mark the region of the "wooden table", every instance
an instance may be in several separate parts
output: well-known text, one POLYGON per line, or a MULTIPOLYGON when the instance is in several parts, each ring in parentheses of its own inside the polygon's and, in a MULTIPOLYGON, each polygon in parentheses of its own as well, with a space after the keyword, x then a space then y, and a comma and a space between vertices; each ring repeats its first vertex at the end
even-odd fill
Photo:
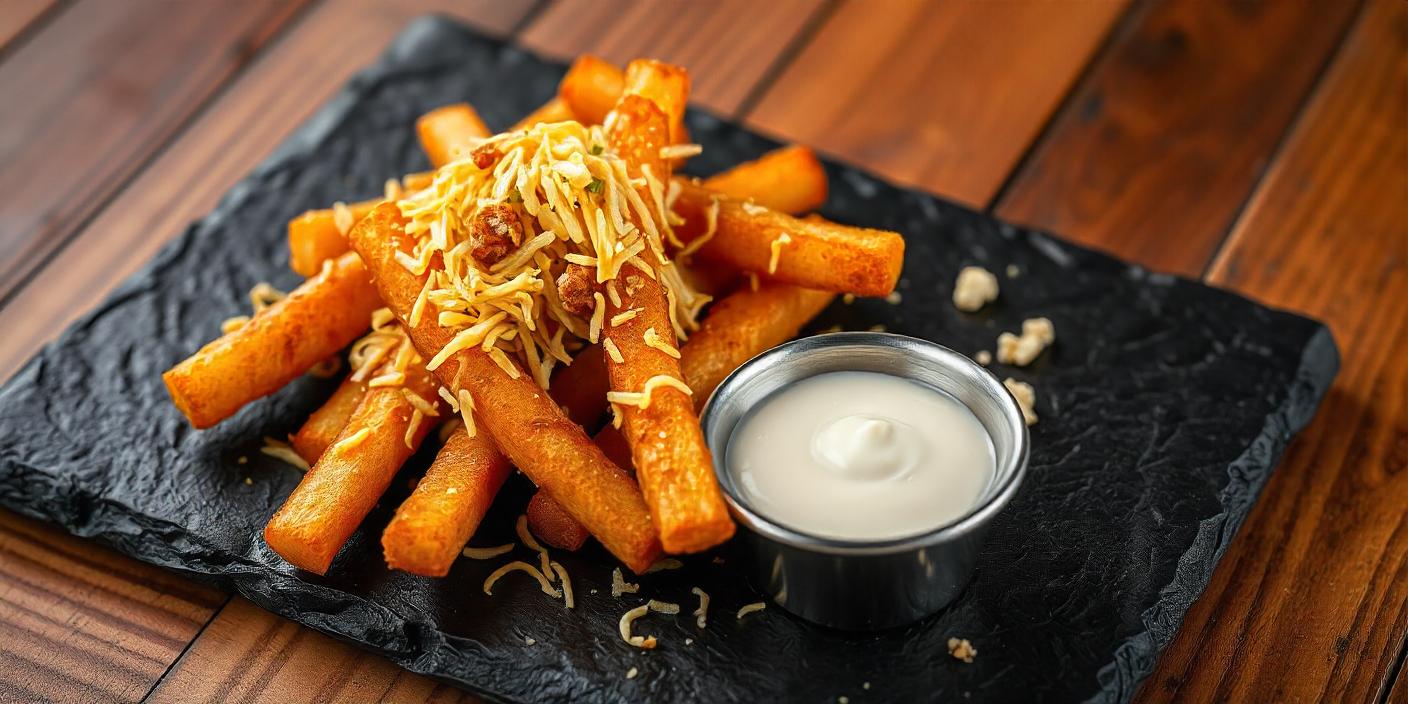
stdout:
MULTIPOLYGON (((1221 2, 809 0, 637 4, 621 0, 240 0, 7 0, 0 4, 0 331, 0 377, 4 377, 198 216, 417 14, 440 11, 554 57, 593 51, 615 61, 653 55, 694 69, 697 103, 768 133, 803 142, 892 178, 1159 269, 1201 279, 1328 322, 1344 354, 1343 370, 1311 427, 1298 437, 1143 691, 1145 700, 1331 700, 1408 702, 1408 676, 1398 678, 1408 634, 1408 5, 1401 0, 1221 2)), ((123 701, 289 701, 458 700, 464 695, 216 591, 0 511, 0 700, 123 701)))

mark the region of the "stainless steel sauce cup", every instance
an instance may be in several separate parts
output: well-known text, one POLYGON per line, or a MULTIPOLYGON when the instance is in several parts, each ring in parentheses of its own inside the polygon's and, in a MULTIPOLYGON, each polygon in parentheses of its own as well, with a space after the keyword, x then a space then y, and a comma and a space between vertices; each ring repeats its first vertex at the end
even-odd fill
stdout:
POLYGON ((931 342, 894 334, 853 332, 828 334, 795 340, 757 356, 735 371, 714 392, 701 416, 705 437, 713 453, 715 471, 736 519, 747 529, 740 533, 755 585, 781 607, 814 623, 849 630, 878 629, 906 624, 936 612, 957 597, 969 579, 989 525, 1020 487, 1028 462, 1028 432, 1015 399, 990 372, 960 354, 931 342), (726 467, 728 443, 737 425, 769 395, 799 380, 831 371, 873 371, 910 379, 948 393, 972 411, 993 441, 997 471, 972 510, 963 517, 922 534, 884 541, 852 541, 816 536, 775 522, 744 501, 726 467))

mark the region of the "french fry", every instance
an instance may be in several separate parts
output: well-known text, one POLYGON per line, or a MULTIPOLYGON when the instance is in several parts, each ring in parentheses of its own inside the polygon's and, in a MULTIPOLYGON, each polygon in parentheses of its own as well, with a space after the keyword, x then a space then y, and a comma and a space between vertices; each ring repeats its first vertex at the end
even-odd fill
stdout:
POLYGON ((526 511, 529 526, 531 531, 540 541, 557 548, 573 551, 579 550, 590 536, 586 529, 545 492, 540 490, 530 499, 526 511))
MULTIPOLYGON (((371 199, 347 205, 346 223, 339 225, 338 208, 328 208, 308 211, 290 221, 288 228, 290 256, 290 268, 304 277, 317 274, 324 260, 333 259, 348 251, 344 227, 349 228, 373 209, 382 199, 371 199)), ((428 187, 433 179, 433 174, 426 172, 407 174, 399 183, 401 190, 416 191, 428 187)), ((387 188, 393 188, 396 184, 390 181, 387 188)))
MULTIPOLYGON (((624 429, 644 495, 665 550, 672 553, 697 552, 726 541, 735 530, 713 472, 712 461, 689 396, 677 388, 661 387, 655 390, 645 408, 621 403, 624 429)), ((623 361, 608 358, 607 367, 613 392, 639 392, 656 376, 683 380, 678 359, 647 343, 647 330, 675 340, 665 292, 659 280, 639 272, 626 273, 620 305, 608 304, 607 318, 614 319, 606 334, 613 340, 623 361), (614 316, 635 308, 638 314, 616 325, 614 316)), ((624 95, 608 118, 608 139, 634 178, 648 171, 664 181, 671 169, 659 152, 667 144, 670 119, 657 104, 632 91, 624 95)), ((633 62, 627 74, 660 77, 672 75, 668 70, 636 67, 656 62, 633 62)), ((649 248, 642 256, 657 269, 664 266, 649 248)), ((655 93, 646 86, 635 84, 635 90, 655 93)))
POLYGON ((559 96, 577 118, 585 124, 602 124, 624 91, 626 82, 625 72, 613 64, 593 55, 582 55, 577 58, 564 76, 559 86, 559 96))
POLYGON ((418 575, 436 577, 444 576, 480 523, 512 467, 484 428, 471 438, 461 424, 450 436, 412 493, 401 505, 383 533, 382 542, 385 559, 389 567, 418 575))
MULTIPOLYGON (((468 391, 475 404, 474 419, 487 428, 510 461, 559 501, 567 512, 584 525, 603 546, 635 572, 648 568, 659 554, 660 544, 638 487, 625 472, 612 465, 579 427, 524 373, 512 378, 478 347, 456 353, 434 371, 442 384, 458 397, 460 391, 468 391)), ((394 204, 382 204, 358 224, 349 235, 351 244, 366 263, 382 299, 404 323, 425 280, 409 272, 395 260, 397 249, 409 253, 412 239, 405 234, 403 218, 394 204)), ((454 337, 450 330, 439 326, 432 316, 424 316, 419 325, 407 327, 413 342, 424 358, 433 358, 454 337)))
POLYGON ((432 417, 414 421, 415 408, 403 392, 415 393, 441 413, 444 405, 438 400, 436 381, 427 373, 410 370, 405 387, 380 387, 369 390, 342 432, 300 482, 266 526, 264 536, 268 546, 293 565, 316 574, 325 574, 339 551, 380 498, 404 462, 411 456, 434 424, 432 417))
POLYGON ((690 81, 687 71, 681 67, 654 60, 634 60, 627 66, 621 95, 637 95, 654 103, 666 116, 669 124, 669 144, 678 144, 687 137, 684 131, 684 119, 689 93, 690 81))
POLYGON ((255 314, 248 323, 210 343, 163 374, 163 379, 176 406, 196 428, 207 428, 234 414, 247 403, 275 392, 319 362, 335 354, 367 329, 371 313, 381 305, 360 258, 349 252, 330 262, 321 273, 305 281, 284 299, 255 314))
POLYGON ((758 205, 784 213, 797 214, 816 209, 824 203, 828 194, 828 179, 825 169, 810 148, 798 144, 775 149, 752 161, 741 163, 703 181, 703 187, 742 201, 751 200, 758 205))
MULTIPOLYGON (((698 329, 681 349, 681 366, 685 380, 694 392, 695 407, 700 409, 723 379, 749 359, 795 336, 804 325, 829 305, 836 294, 770 282, 764 284, 756 291, 746 288, 732 294, 714 304, 698 329)), ((551 505, 552 499, 540 490, 529 505, 539 504, 537 520, 533 511, 528 514, 533 533, 559 547, 574 550, 581 545, 575 539, 581 530, 560 520, 560 510, 551 505)), ((622 468, 631 468, 630 452, 624 437, 614 427, 606 426, 593 439, 607 456, 622 468)))
POLYGON ((596 428, 602 421, 607 409, 605 398, 609 388, 603 352, 597 347, 582 350, 576 355, 570 365, 559 367, 553 375, 549 390, 550 397, 561 406, 569 419, 589 431, 596 428))
POLYGON ((466 103, 458 103, 438 108, 420 117, 416 123, 416 131, 422 146, 432 165, 436 168, 468 155, 474 146, 472 139, 482 139, 492 136, 491 132, 474 109, 466 103))
POLYGON ((311 414, 300 428, 291 438, 291 444, 296 452, 310 465, 314 465, 330 445, 335 441, 350 420, 366 393, 366 384, 346 378, 331 395, 326 402, 311 414))
POLYGON ((830 304, 837 294, 831 292, 819 291, 767 281, 755 291, 745 287, 715 303, 701 325, 681 350, 681 364, 686 380, 694 391, 696 406, 701 408, 720 383, 736 369, 751 358, 796 336, 802 327, 830 304))
POLYGON ((530 128, 537 124, 569 121, 575 119, 573 112, 566 102, 558 97, 554 97, 532 112, 525 116, 512 126, 509 131, 516 131, 530 128))
MULTIPOLYGON (((903 263, 904 241, 897 233, 797 218, 742 201, 719 196, 700 185, 684 182, 675 207, 687 221, 700 222, 716 198, 719 203, 716 234, 699 249, 699 256, 764 275, 774 280, 814 289, 853 293, 862 296, 885 296, 894 290, 903 263)), ((681 231, 682 240, 693 233, 681 231)))

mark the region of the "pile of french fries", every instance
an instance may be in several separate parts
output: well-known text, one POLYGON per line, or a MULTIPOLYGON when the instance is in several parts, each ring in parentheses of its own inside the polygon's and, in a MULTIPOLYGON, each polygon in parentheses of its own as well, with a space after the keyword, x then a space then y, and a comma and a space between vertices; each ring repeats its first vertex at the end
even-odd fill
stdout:
MULTIPOLYGON (((683 123, 690 79, 683 69, 653 60, 635 60, 624 70, 594 57, 581 57, 564 77, 557 97, 496 137, 468 104, 449 105, 427 114, 417 122, 418 138, 436 171, 389 182, 385 198, 305 213, 288 224, 291 266, 307 280, 162 375, 177 408, 198 428, 208 428, 349 348, 351 373, 291 437, 292 447, 310 468, 264 530, 268 546, 298 568, 323 575, 404 464, 442 422, 444 445, 382 534, 385 561, 391 568, 433 577, 447 574, 515 466, 539 487, 526 510, 530 529, 545 543, 573 551, 593 536, 628 568, 640 574, 665 553, 695 553, 727 541, 734 532, 696 414, 719 382, 747 359, 790 338, 840 293, 885 297, 896 285, 905 249, 900 235, 797 216, 819 207, 828 195, 825 171, 809 148, 785 147, 701 181, 672 174, 694 152, 683 123), (563 214, 532 214, 523 198, 538 198, 492 180, 509 157, 495 151, 512 140, 578 126, 605 139, 590 150, 621 170, 626 193, 608 192, 598 178, 571 205, 605 220, 610 198, 645 204, 626 213, 615 233, 642 243, 615 279, 603 277, 600 262, 621 252, 535 259, 551 298, 568 299, 568 262, 597 264, 597 277, 580 293, 591 313, 536 313, 548 346, 573 351, 562 366, 523 357, 530 344, 507 338, 458 348, 455 341, 500 319, 470 316, 455 301, 427 302, 426 292, 447 268, 467 266, 448 250, 427 252, 427 241, 470 230, 471 222, 430 221, 429 233, 413 211, 416 200, 466 173, 497 187, 498 198, 462 204, 480 219, 492 208, 531 230, 563 214), (696 310, 709 297, 717 298, 697 321, 679 299, 688 296, 696 310), (590 316, 592 332, 579 333, 590 316)), ((496 252, 491 237, 474 234, 469 276, 488 275, 491 260, 527 248, 529 235, 496 252)), ((566 233, 552 233, 570 248, 566 233)))

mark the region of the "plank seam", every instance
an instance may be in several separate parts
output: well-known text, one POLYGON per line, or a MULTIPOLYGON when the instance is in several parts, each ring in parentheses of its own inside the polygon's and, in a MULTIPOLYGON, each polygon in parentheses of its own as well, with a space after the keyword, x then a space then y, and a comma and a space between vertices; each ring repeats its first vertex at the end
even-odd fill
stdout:
POLYGON ((0 61, 7 59, 10 55, 26 44, 44 28, 65 11, 75 4, 76 0, 58 0, 41 12, 22 27, 8 42, 0 46, 0 61))
POLYGON ((1058 120, 1069 110, 1074 109, 1074 100, 1096 69, 1108 56, 1117 40, 1146 15, 1154 6, 1153 0, 1142 0, 1133 3, 1117 21, 1113 22, 1098 46, 1070 84, 1069 88, 1053 110, 1047 116, 1033 138, 1026 146, 1018 159, 989 200, 982 212, 994 216, 1018 179, 1034 159, 1037 152, 1049 135, 1058 120))
POLYGON ((753 87, 748 90, 730 116, 733 120, 742 123, 752 112, 778 79, 796 60, 822 27, 838 10, 843 0, 824 0, 822 6, 816 10, 798 32, 794 35, 760 75, 753 87))
POLYGON ((162 673, 152 684, 140 701, 147 702, 165 679, 182 660, 207 629, 233 600, 233 595, 227 594, 223 603, 217 608, 212 611, 210 615, 197 631, 183 647, 176 657, 172 659, 162 673))
POLYGON ((1327 53, 1326 58, 1318 68, 1287 127, 1278 138, 1252 182, 1252 186, 1245 195, 1222 230, 1218 244, 1211 252, 1201 268, 1199 275, 1199 281, 1206 281, 1222 258, 1235 242, 1234 234, 1248 207, 1259 193, 1266 177, 1278 163, 1288 147, 1290 142, 1305 122, 1309 109, 1316 101, 1330 71, 1345 50, 1349 39, 1370 14, 1366 9, 1366 3, 1360 0, 1351 20, 1346 22, 1332 50, 1327 53))

